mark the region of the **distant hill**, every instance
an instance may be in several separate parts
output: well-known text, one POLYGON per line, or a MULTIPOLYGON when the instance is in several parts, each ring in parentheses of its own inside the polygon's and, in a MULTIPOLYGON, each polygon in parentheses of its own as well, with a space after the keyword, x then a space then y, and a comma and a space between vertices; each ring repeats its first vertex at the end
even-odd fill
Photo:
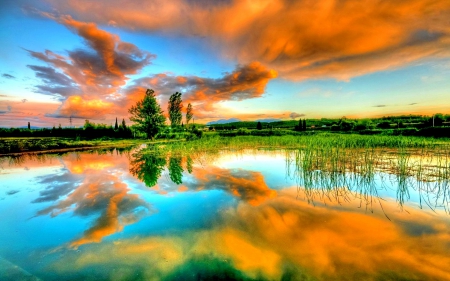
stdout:
POLYGON ((266 122, 264 123, 276 122, 283 121, 280 119, 271 118, 268 118, 264 119, 259 119, 254 122, 266 122))
POLYGON ((207 125, 224 124, 236 122, 240 122, 242 120, 235 118, 232 118, 228 119, 222 119, 215 121, 208 122, 206 125, 207 125))

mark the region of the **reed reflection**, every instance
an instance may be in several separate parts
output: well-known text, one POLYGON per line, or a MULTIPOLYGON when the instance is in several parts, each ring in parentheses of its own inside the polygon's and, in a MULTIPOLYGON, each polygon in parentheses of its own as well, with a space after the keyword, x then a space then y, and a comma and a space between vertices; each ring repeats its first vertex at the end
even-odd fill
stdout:
POLYGON ((365 206, 369 210, 373 210, 374 204, 382 206, 383 196, 380 194, 388 194, 390 187, 394 188, 394 195, 401 210, 411 200, 412 193, 419 195, 412 203, 418 203, 420 208, 426 205, 433 210, 444 209, 448 214, 450 203, 450 188, 449 184, 450 174, 450 159, 447 154, 428 154, 417 156, 410 152, 401 149, 399 152, 381 152, 373 149, 364 151, 352 150, 342 150, 331 148, 316 148, 290 151, 286 151, 286 172, 289 177, 296 180, 299 188, 303 190, 308 201, 312 203, 326 200, 340 202, 354 200, 359 200, 361 206, 365 206))

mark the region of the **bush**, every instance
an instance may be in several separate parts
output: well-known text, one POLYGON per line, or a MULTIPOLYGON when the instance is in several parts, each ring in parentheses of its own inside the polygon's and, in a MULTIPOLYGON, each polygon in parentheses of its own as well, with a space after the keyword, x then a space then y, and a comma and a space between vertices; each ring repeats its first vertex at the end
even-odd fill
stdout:
POLYGON ((450 127, 427 127, 429 128, 424 128, 419 130, 416 134, 417 136, 432 137, 446 137, 450 138, 450 127))
POLYGON ((373 135, 380 134, 384 131, 379 129, 378 129, 375 129, 371 130, 365 130, 359 131, 359 134, 364 135, 373 135))
POLYGON ((192 132, 197 138, 201 138, 203 134, 203 131, 196 129, 195 128, 192 132))

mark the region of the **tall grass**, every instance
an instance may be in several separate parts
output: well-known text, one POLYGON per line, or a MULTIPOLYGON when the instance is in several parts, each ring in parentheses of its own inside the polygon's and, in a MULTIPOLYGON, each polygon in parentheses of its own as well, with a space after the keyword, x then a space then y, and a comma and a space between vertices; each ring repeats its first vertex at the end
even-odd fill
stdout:
POLYGON ((310 147, 332 147, 342 149, 351 149, 402 148, 408 149, 417 148, 422 148, 433 149, 450 145, 450 141, 416 137, 394 136, 376 136, 354 135, 346 135, 325 133, 316 135, 294 136, 289 135, 281 136, 271 136, 267 137, 251 136, 239 136, 231 138, 223 137, 216 135, 209 136, 193 141, 174 143, 163 148, 182 153, 186 153, 194 151, 209 151, 225 149, 238 150, 253 148, 279 149, 278 148, 288 149, 310 147))
POLYGON ((410 198, 410 193, 412 189, 418 192, 420 197, 420 207, 426 204, 432 209, 443 208, 448 212, 450 190, 449 186, 450 172, 450 151, 448 145, 441 145, 431 149, 409 149, 401 146, 396 149, 381 150, 373 148, 362 149, 312 145, 305 147, 286 151, 286 163, 288 175, 296 179, 298 184, 310 202, 318 199, 323 200, 331 196, 338 201, 342 200, 342 194, 359 198, 366 207, 371 207, 374 202, 382 203, 378 195, 381 188, 388 185, 396 187, 396 199, 401 208, 410 198))

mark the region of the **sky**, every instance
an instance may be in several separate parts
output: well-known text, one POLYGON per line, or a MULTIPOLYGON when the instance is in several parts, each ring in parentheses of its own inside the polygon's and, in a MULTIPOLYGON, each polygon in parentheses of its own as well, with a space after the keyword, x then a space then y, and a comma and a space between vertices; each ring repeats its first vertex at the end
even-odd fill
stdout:
POLYGON ((394 1, 372 0, 252 0, 172 0, 113 0, 1 0, 0 8, 0 127, 32 126, 45 127, 61 125, 66 126, 80 126, 87 119, 96 123, 113 124, 116 117, 130 124, 128 109, 144 97, 146 89, 153 89, 163 110, 167 114, 167 101, 171 94, 181 91, 185 110, 189 102, 193 105, 195 123, 202 123, 231 118, 250 120, 273 118, 285 120, 304 118, 360 118, 410 114, 431 115, 435 113, 450 114, 450 0, 404 0, 394 1))

